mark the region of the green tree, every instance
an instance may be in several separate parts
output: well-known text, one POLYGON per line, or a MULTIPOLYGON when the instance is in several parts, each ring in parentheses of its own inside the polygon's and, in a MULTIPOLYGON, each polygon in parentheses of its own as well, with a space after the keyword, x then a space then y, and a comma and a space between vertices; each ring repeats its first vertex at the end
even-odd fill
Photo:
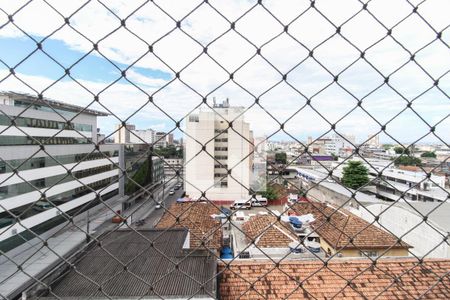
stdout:
POLYGON ((278 152, 276 153, 275 154, 275 161, 278 163, 282 164, 286 164, 287 162, 287 154, 284 152, 278 152))
POLYGON ((161 148, 157 148, 153 150, 153 154, 154 153, 165 158, 182 158, 183 156, 183 150, 182 148, 176 149, 178 148, 173 145, 168 145, 167 147, 161 148))
POLYGON ((149 160, 147 159, 146 158, 145 162, 140 165, 139 168, 134 174, 131 178, 133 180, 127 180, 127 182, 125 186, 125 193, 129 195, 137 191, 142 187, 146 186, 150 182, 149 165, 149 160))
POLYGON ((415 157, 411 157, 406 155, 401 155, 395 159, 394 163, 397 167, 398 165, 411 166, 421 166, 422 164, 420 159, 415 157))
POLYGON ((435 152, 427 151, 423 153, 422 152, 421 157, 430 158, 436 158, 436 156, 435 152))
POLYGON ((266 187, 266 191, 264 191, 260 194, 268 200, 275 200, 279 198, 279 196, 277 192, 272 186, 268 185, 266 187))
POLYGON ((347 187, 353 189, 357 189, 363 186, 369 182, 368 171, 366 167, 359 161, 349 161, 347 166, 343 168, 343 172, 342 183, 347 187))
POLYGON ((392 145, 390 144, 384 144, 383 146, 384 150, 388 150, 392 148, 392 145))
POLYGON ((394 150, 396 154, 404 154, 409 155, 410 153, 409 149, 405 148, 401 146, 398 146, 394 147, 394 150))

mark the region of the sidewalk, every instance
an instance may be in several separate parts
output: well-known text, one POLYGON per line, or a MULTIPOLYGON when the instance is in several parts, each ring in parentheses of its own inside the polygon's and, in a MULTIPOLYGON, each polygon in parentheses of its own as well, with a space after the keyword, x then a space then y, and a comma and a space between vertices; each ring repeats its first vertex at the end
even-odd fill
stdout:
MULTIPOLYGON (((32 277, 39 278, 49 271, 61 261, 61 257, 65 257, 69 256, 82 246, 86 240, 87 224, 87 220, 84 219, 76 224, 84 231, 72 225, 56 235, 48 239, 48 247, 43 247, 42 242, 11 258, 16 264, 8 260, 0 265, 0 299, 15 297, 21 293, 27 286, 27 282, 36 282, 32 277), (17 264, 22 266, 22 271, 18 271, 17 264)), ((111 222, 114 212, 121 209, 120 197, 116 196, 117 198, 111 201, 110 205, 113 211, 106 207, 103 208, 90 217, 89 228, 89 234, 98 235, 107 230, 113 230, 119 225, 111 222)), ((132 213, 133 221, 145 218, 153 212, 155 205, 154 201, 149 201, 143 204, 139 203, 141 207, 135 211, 136 207, 132 207, 123 213, 126 217, 132 213)), ((167 191, 174 185, 167 185, 165 189, 165 195, 168 196, 167 191)), ((157 195, 158 199, 162 196, 162 188, 157 195)))

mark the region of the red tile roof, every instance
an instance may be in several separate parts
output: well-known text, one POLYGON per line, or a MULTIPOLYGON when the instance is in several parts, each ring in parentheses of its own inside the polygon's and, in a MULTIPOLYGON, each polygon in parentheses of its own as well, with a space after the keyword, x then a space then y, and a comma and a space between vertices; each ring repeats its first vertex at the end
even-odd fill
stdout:
POLYGON ((220 295, 222 300, 240 299, 363 299, 382 299, 386 300, 395 299, 416 299, 421 296, 425 299, 450 299, 450 278, 448 274, 450 267, 450 260, 426 259, 421 265, 416 259, 403 258, 399 259, 379 259, 374 267, 372 261, 363 259, 349 260, 331 260, 326 267, 321 261, 288 261, 279 263, 278 268, 273 262, 265 261, 234 261, 228 267, 223 263, 219 263, 220 282, 219 287, 220 295))
POLYGON ((210 216, 213 214, 221 214, 220 210, 210 203, 198 202, 192 202, 188 203, 174 203, 164 214, 156 226, 157 229, 166 228, 187 228, 190 233, 190 244, 191 248, 197 248, 204 242, 205 247, 212 249, 218 249, 221 247, 222 237, 222 232, 221 223, 210 216))
POLYGON ((295 204, 291 207, 297 214, 301 215, 310 213, 314 215, 315 221, 311 224, 316 233, 329 244, 336 249, 385 249, 392 248, 408 248, 412 247, 402 241, 399 245, 397 237, 373 225, 359 217, 342 208, 337 210, 333 207, 324 203, 314 202, 304 202, 295 204))
POLYGON ((253 240, 255 240, 258 247, 288 247, 290 243, 294 240, 298 240, 298 238, 290 232, 290 229, 286 227, 286 225, 279 221, 278 222, 276 217, 271 215, 258 215, 250 218, 242 227, 245 234, 249 243, 253 240))

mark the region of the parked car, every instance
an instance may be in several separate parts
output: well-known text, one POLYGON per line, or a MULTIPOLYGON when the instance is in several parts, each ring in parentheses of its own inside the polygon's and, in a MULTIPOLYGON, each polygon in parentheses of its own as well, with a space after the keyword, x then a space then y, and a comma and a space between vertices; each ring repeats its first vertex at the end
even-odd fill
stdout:
POLYGON ((172 189, 169 191, 169 195, 174 195, 175 193, 174 189, 172 189))
POLYGON ((242 200, 236 200, 230 207, 230 209, 247 209, 247 210, 251 209, 252 205, 250 200, 244 199, 240 199, 242 200))
POLYGON ((251 202, 251 206, 256 207, 264 207, 268 205, 268 200, 266 198, 262 197, 257 197, 259 198, 252 198, 251 202))

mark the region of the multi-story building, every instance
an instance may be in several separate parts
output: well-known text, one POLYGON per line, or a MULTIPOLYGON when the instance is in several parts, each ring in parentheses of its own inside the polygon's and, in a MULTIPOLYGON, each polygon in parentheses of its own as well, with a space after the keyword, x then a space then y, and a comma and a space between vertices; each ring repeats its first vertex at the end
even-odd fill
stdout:
POLYGON ((122 124, 117 124, 115 128, 114 138, 114 142, 119 144, 123 144, 130 143, 131 141, 131 136, 132 136, 131 132, 135 130, 135 125, 130 124, 126 124, 124 127, 122 124))
POLYGON ((242 112, 243 107, 233 107, 226 101, 221 104, 214 105, 214 110, 201 110, 196 114, 191 114, 188 119, 186 129, 185 168, 185 186, 186 194, 195 199, 201 198, 202 192, 206 192, 206 197, 211 200, 233 200, 247 198, 249 194, 251 167, 252 135, 249 123, 245 122, 242 112), (232 129, 228 126, 232 120, 232 129))
POLYGON ((173 133, 168 133, 166 136, 166 141, 168 145, 172 145, 174 144, 174 140, 173 133))
POLYGON ((380 147, 379 135, 378 134, 373 136, 369 135, 368 136, 368 140, 365 144, 371 147, 376 148, 380 147))
POLYGON ((155 133, 154 146, 159 148, 163 148, 167 147, 168 143, 167 142, 167 135, 169 135, 165 132, 157 132, 155 133))
POLYGON ((51 234, 71 217, 95 206, 100 203, 99 194, 104 202, 118 193, 118 177, 119 147, 115 145, 100 145, 96 150, 97 128, 97 117, 107 114, 59 102, 16 93, 0 93, 0 110, 5 114, 0 116, 0 225, 2 232, 0 239, 0 251, 8 251, 25 243, 31 245, 31 240, 39 235, 51 234))
POLYGON ((49 144, 84 144, 93 142, 97 142, 97 116, 107 116, 104 113, 72 105, 46 99, 41 99, 30 95, 11 92, 0 92, 0 104, 3 113, 0 116, 0 145, 4 146, 9 145, 35 145, 40 143, 49 144))
POLYGON ((139 144, 144 144, 142 143, 151 144, 155 141, 155 131, 152 129, 147 129, 143 130, 132 130, 130 134, 130 143, 139 144))

